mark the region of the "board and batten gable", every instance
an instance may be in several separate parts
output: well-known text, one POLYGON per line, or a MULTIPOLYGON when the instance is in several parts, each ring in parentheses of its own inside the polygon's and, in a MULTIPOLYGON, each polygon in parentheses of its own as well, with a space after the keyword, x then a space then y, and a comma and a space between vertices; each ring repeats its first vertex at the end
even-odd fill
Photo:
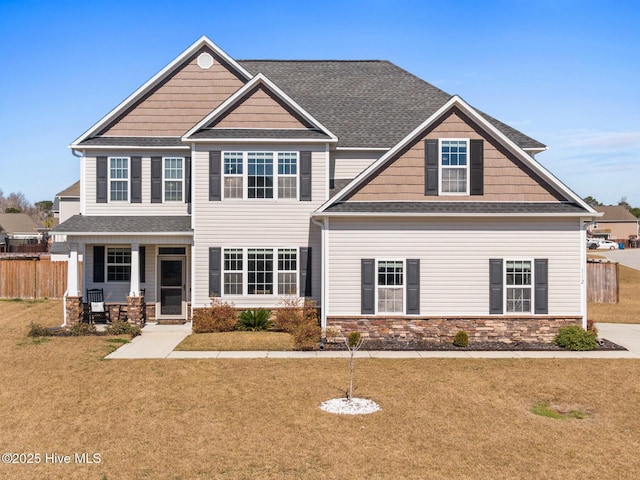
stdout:
MULTIPOLYGON (((141 151, 105 151, 91 152, 91 156, 81 158, 81 172, 83 192, 81 199, 81 211, 83 215, 186 215, 188 211, 188 205, 185 201, 187 182, 185 177, 183 185, 183 201, 152 201, 152 158, 173 157, 185 158, 184 167, 191 154, 189 150, 141 151), (108 201, 109 187, 107 178, 107 201, 98 202, 97 179, 97 161, 98 157, 106 157, 108 170, 108 157, 129 157, 129 201, 108 201), (132 163, 131 158, 140 158, 140 202, 132 202, 132 163)), ((160 171, 160 195, 162 195, 162 171, 160 171)), ((183 175, 186 177, 186 168, 183 168, 183 175)))
POLYGON ((453 107, 447 114, 384 166, 350 195, 346 201, 467 201, 554 202, 565 200, 558 193, 484 131, 459 109, 453 107), (483 176, 483 195, 425 195, 425 140, 437 140, 439 139, 473 139, 482 140, 484 157, 483 176))
MULTIPOLYGON (((325 145, 268 144, 264 145, 217 145, 197 146, 192 161, 194 183, 192 212, 194 229, 193 266, 193 291, 192 298, 194 308, 209 306, 211 302, 209 295, 209 248, 311 248, 312 297, 319 301, 321 280, 321 229, 311 221, 311 214, 328 199, 328 150, 325 145), (311 152, 311 201, 291 199, 232 199, 210 200, 209 170, 210 162, 210 151, 232 151, 236 152, 265 151, 282 151, 311 152)), ((223 300, 230 301, 241 308, 276 307, 283 297, 271 295, 244 295, 223 296, 223 300)))
POLYGON ((182 135, 246 83, 223 58, 207 46, 203 46, 192 55, 171 75, 99 133, 102 136, 171 136, 178 137, 182 135), (213 56, 213 64, 208 68, 201 68, 198 64, 198 57, 204 53, 213 56))
POLYGON ((493 258, 523 260, 548 259, 548 315, 581 315, 581 280, 584 268, 581 262, 581 250, 575 246, 581 245, 579 219, 509 218, 396 218, 390 217, 368 218, 342 218, 334 217, 330 219, 328 272, 329 298, 327 316, 361 316, 361 259, 418 259, 420 263, 420 316, 489 316, 489 260, 493 258))

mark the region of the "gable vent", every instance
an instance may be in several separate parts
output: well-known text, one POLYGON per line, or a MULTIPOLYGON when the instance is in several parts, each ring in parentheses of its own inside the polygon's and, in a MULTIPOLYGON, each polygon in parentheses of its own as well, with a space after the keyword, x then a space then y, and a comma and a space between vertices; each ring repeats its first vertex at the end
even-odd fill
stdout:
POLYGON ((197 63, 200 68, 203 69, 208 69, 212 66, 214 62, 213 58, 210 54, 205 52, 205 53, 200 54, 197 59, 197 63))

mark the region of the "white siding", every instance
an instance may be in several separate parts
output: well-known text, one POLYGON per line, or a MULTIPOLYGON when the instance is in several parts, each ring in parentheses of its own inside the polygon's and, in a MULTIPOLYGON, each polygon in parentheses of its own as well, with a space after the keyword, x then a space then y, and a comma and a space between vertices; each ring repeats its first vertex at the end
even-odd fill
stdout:
MULTIPOLYGON (((195 307, 210 305, 208 259, 210 247, 295 247, 308 246, 312 248, 312 272, 313 298, 320 299, 321 256, 320 228, 311 223, 310 214, 326 201, 326 177, 327 153, 324 148, 301 145, 291 146, 264 145, 247 147, 234 146, 233 150, 268 151, 285 150, 312 151, 312 201, 258 199, 252 200, 235 200, 209 201, 209 150, 223 150, 228 149, 209 145, 206 150, 194 152, 192 164, 194 181, 193 206, 194 236, 194 276, 193 303, 195 307)), ((267 295, 225 297, 239 307, 272 307, 277 305, 281 298, 267 295)))
POLYGON ((71 199, 59 198, 59 224, 65 221, 69 218, 80 213, 80 202, 79 198, 71 199))
MULTIPOLYGON (((189 151, 179 150, 170 152, 165 151, 155 152, 100 152, 91 157, 82 158, 84 168, 81 169, 83 176, 81 182, 85 196, 83 200, 84 210, 83 215, 187 215, 187 205, 184 201, 180 202, 151 203, 151 157, 185 157, 190 155, 189 151), (141 156, 141 187, 142 203, 118 202, 96 203, 96 156, 121 156, 126 157, 141 156)), ((129 184, 129 198, 131 195, 131 184, 129 184)), ((129 163, 129 172, 131 167, 129 163)))
POLYGON ((353 179, 383 155, 386 151, 337 151, 332 153, 331 164, 331 178, 336 179, 353 179))
POLYGON ((471 315, 489 315, 489 258, 533 259, 546 257, 549 261, 549 315, 581 315, 580 296, 582 275, 580 229, 578 220, 559 220, 437 219, 332 219, 330 221, 329 244, 329 296, 328 315, 360 315, 360 259, 365 258, 420 258, 420 314, 424 316, 471 315))

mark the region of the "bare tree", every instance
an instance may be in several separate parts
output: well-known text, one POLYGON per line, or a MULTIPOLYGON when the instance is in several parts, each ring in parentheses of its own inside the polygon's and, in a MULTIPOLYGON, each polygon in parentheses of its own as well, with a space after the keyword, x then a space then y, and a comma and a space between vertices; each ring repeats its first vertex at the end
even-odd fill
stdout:
POLYGON ((355 331, 349 334, 347 338, 344 339, 345 344, 350 353, 349 370, 350 368, 350 384, 348 394, 348 400, 351 400, 353 397, 353 380, 354 360, 354 356, 355 352, 359 350, 362 345, 364 340, 359 332, 355 331))

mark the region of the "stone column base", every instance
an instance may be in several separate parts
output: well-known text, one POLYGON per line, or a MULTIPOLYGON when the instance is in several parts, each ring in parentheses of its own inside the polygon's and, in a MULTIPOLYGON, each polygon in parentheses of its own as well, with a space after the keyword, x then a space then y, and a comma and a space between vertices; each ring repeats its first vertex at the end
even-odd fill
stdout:
POLYGON ((145 322, 145 312, 144 297, 140 296, 135 297, 127 296, 127 319, 129 323, 139 326, 143 326, 145 322))
POLYGON ((82 300, 82 296, 66 296, 64 300, 65 302, 66 317, 66 321, 67 325, 71 326, 82 322, 84 315, 84 310, 82 300))

